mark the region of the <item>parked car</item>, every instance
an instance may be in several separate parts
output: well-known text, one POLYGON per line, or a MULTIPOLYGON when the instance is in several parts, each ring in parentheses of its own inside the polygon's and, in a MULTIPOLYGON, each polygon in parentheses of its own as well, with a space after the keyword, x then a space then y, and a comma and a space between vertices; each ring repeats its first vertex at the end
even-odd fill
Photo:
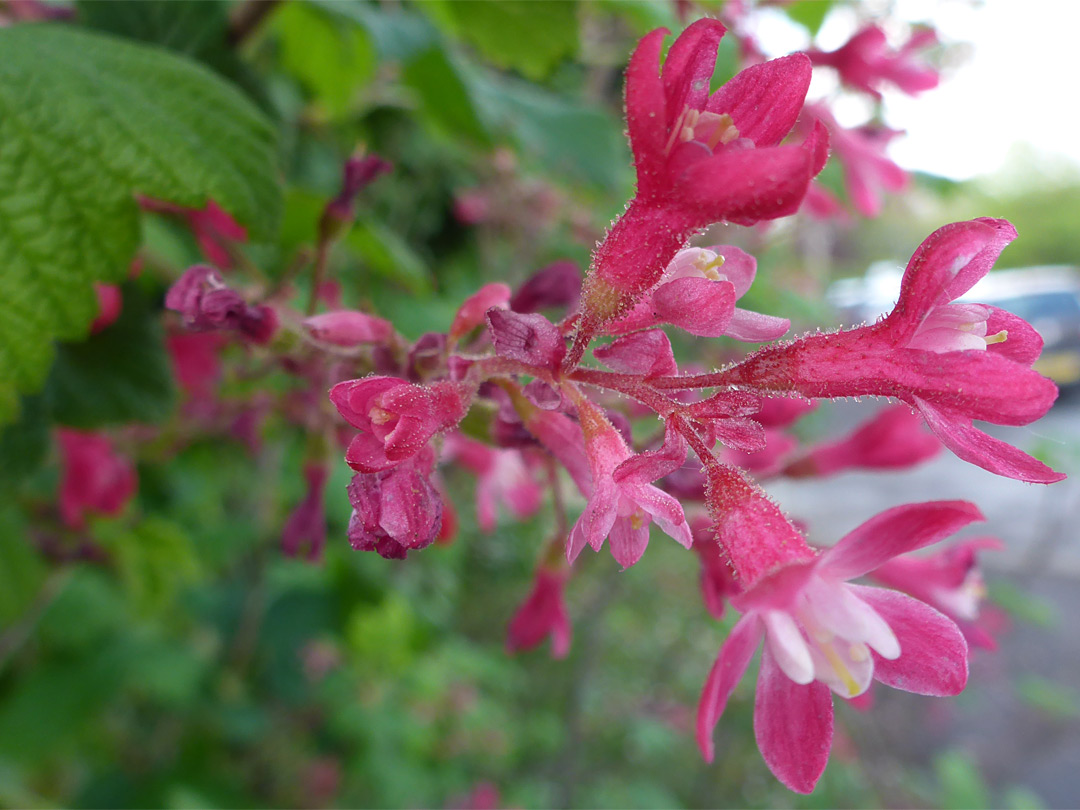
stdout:
MULTIPOLYGON (((958 300, 992 305, 1011 312, 1027 320, 1044 339, 1043 351, 1034 368, 1064 387, 1080 384, 1080 268, 1069 266, 1044 266, 1010 270, 992 271, 958 300)), ((892 263, 879 263, 871 266, 862 278, 840 280, 831 285, 826 294, 827 299, 837 311, 840 321, 846 325, 873 321, 892 309, 898 294, 902 272, 892 263)))

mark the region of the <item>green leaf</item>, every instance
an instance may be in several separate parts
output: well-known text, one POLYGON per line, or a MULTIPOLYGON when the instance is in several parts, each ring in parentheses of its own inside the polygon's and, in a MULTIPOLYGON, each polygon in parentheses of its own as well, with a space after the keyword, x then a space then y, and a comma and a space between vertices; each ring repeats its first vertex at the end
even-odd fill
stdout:
POLYGON ((17 409, 17 394, 39 389, 53 353, 52 340, 82 338, 97 311, 92 283, 123 280, 139 240, 137 193, 196 208, 213 198, 259 238, 269 237, 275 227, 279 203, 274 128, 239 92, 206 69, 166 52, 65 26, 23 25, 0 29, 0 253, 0 301, 4 301, 4 317, 0 319, 0 423, 10 421, 17 409))
POLYGON ((404 69, 403 80, 418 96, 421 108, 427 117, 450 135, 467 138, 481 145, 490 145, 490 137, 484 124, 477 112, 474 102, 462 73, 462 67, 440 47, 433 47, 411 61, 404 69))
POLYGON ((359 26, 343 26, 319 7, 300 3, 288 3, 276 14, 273 21, 281 47, 281 63, 284 68, 299 79, 332 116, 341 117, 349 111, 358 89, 367 83, 374 74, 376 63, 374 48, 365 29, 359 26))
POLYGON ((399 235, 383 224, 372 220, 356 222, 346 238, 346 244, 363 258, 367 266, 374 274, 415 294, 430 293, 432 288, 430 271, 424 261, 399 235))
POLYGON ((789 18, 807 28, 812 36, 816 36, 833 4, 831 0, 801 0, 786 7, 785 10, 789 18))
POLYGON ((33 546, 19 516, 11 509, 0 510, 0 627, 10 628, 15 621, 24 615, 38 593, 45 578, 46 570, 38 552, 33 546))
POLYGON ((118 320, 101 332, 80 343, 61 344, 45 389, 45 401, 53 419, 63 425, 85 429, 130 422, 154 423, 168 416, 173 406, 174 386, 158 312, 152 309, 134 285, 129 284, 124 287, 122 312, 118 320))
POLYGON ((426 3, 421 7, 426 10, 441 6, 439 17, 447 17, 457 35, 468 42, 497 67, 517 70, 532 80, 544 79, 559 62, 575 53, 578 47, 577 3, 564 0, 504 0, 498 2, 459 0, 455 2, 426 3))
POLYGON ((189 538, 179 526, 163 518, 149 517, 134 527, 128 528, 114 521, 99 521, 94 528, 95 537, 112 553, 127 593, 141 616, 162 610, 171 603, 182 586, 197 579, 200 567, 189 538))
POLYGON ((18 484, 37 470, 45 459, 49 446, 49 422, 40 397, 24 397, 19 421, 0 430, 0 499, 13 492, 18 484))

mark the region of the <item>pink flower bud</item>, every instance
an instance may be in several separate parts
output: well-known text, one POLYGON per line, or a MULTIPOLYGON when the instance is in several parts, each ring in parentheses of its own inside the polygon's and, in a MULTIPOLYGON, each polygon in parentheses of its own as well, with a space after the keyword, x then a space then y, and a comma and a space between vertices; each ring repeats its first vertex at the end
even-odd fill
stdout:
POLYGON ((59 491, 59 503, 62 520, 72 529, 83 529, 87 514, 101 514, 114 516, 120 513, 137 490, 137 479, 134 467, 128 460, 116 453, 105 435, 62 428, 58 432, 63 471, 59 491))
POLYGON ((269 342, 276 330, 278 321, 276 313, 271 307, 263 305, 249 306, 238 293, 226 286, 219 273, 208 265, 195 265, 188 269, 172 286, 166 294, 165 307, 181 313, 186 327, 199 331, 225 329, 236 330, 254 342, 262 344, 269 342))
POLYGON ((360 472, 374 473, 386 470, 418 453, 436 433, 456 425, 467 412, 471 399, 470 389, 461 383, 440 382, 427 386, 412 385, 396 378, 376 376, 339 383, 332 388, 329 397, 345 419, 361 431, 350 444, 345 457, 349 465, 360 472))
POLYGON ((537 572, 532 591, 512 619, 508 628, 506 646, 510 653, 535 648, 550 636, 552 642, 551 653, 553 658, 563 658, 568 653, 572 634, 572 629, 564 600, 564 589, 569 572, 562 570, 552 570, 542 567, 537 572))
POLYGON ((324 212, 320 226, 323 238, 332 237, 341 226, 352 221, 354 217, 355 202, 360 192, 369 184, 382 174, 390 172, 393 168, 392 164, 377 155, 367 155, 357 154, 350 157, 344 165, 341 190, 337 196, 329 202, 324 212))
POLYGON ((513 311, 526 314, 549 308, 564 308, 571 312, 577 305, 580 298, 582 278, 580 270, 575 263, 567 260, 559 260, 538 271, 521 285, 510 300, 510 307, 513 311))
POLYGON ((504 307, 511 297, 511 291, 508 285, 496 282, 486 285, 467 299, 461 306, 456 314, 449 331, 450 340, 457 340, 484 322, 486 313, 493 307, 504 307))
POLYGON ((393 327, 387 320, 358 311, 341 310, 308 317, 303 321, 303 325, 316 340, 344 347, 352 347, 368 343, 375 343, 387 340, 393 332, 393 327))

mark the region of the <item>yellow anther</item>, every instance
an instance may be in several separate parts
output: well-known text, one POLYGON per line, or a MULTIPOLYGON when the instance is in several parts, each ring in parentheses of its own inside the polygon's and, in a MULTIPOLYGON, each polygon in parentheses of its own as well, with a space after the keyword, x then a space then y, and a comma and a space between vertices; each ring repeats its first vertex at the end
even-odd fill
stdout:
POLYGON ((984 339, 988 345, 1005 342, 1007 340, 1008 334, 1007 330, 1004 329, 991 336, 986 336, 984 339))
POLYGON ((855 697, 859 692, 859 688, 857 683, 843 661, 831 645, 823 645, 821 649, 830 665, 840 678, 845 686, 848 690, 848 697, 855 697))
POLYGON ((395 415, 379 407, 372 407, 368 413, 373 424, 381 425, 386 423, 394 418, 395 415))
POLYGON ((852 643, 849 648, 849 657, 856 662, 863 662, 869 658, 869 651, 866 645, 860 642, 852 643))
POLYGON ((637 530, 641 529, 647 523, 641 512, 634 512, 629 518, 632 529, 637 530))

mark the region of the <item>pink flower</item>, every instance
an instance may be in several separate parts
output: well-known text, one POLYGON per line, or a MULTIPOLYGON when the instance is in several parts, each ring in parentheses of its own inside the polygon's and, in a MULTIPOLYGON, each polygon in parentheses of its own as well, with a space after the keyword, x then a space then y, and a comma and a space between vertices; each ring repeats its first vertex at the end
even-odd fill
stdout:
POLYGON ((883 409, 872 419, 849 436, 839 440, 818 445, 787 466, 783 473, 793 477, 820 476, 831 475, 851 468, 876 469, 899 469, 914 466, 937 455, 941 448, 939 440, 925 431, 919 418, 906 406, 896 406, 883 409))
POLYGON ((248 305, 238 293, 227 286, 218 272, 207 265, 195 265, 190 268, 171 286, 166 295, 165 306, 182 314, 186 327, 199 331, 226 329, 238 331, 253 342, 264 344, 270 341, 277 328, 277 315, 271 307, 248 305))
POLYGON ((881 99, 880 87, 889 82, 911 96, 937 86, 939 79, 937 71, 916 59, 916 51, 935 45, 937 41, 936 34, 930 29, 918 29, 898 51, 889 51, 884 30, 872 25, 859 31, 842 47, 832 52, 808 51, 808 56, 815 65, 831 66, 837 70, 842 83, 881 99))
POLYGON ((234 265, 228 246, 229 241, 243 242, 247 240, 247 233, 245 228, 215 202, 211 199, 203 209, 188 209, 186 216, 206 259, 220 268, 229 269, 234 265))
POLYGON ((690 25, 673 43, 660 71, 660 51, 667 29, 658 29, 644 36, 630 60, 626 78, 626 117, 637 176, 637 194, 596 251, 584 292, 583 326, 570 361, 576 363, 595 328, 619 316, 658 281, 667 265, 695 230, 720 220, 746 225, 795 213, 811 179, 826 162, 825 132, 817 129, 803 144, 778 146, 797 120, 810 81, 811 65, 805 55, 797 54, 747 68, 710 95, 709 86, 724 25, 706 18, 690 25))
POLYGON ((94 285, 98 301, 98 314, 90 328, 91 334, 96 334, 105 329, 117 320, 121 314, 123 301, 120 287, 116 285, 99 283, 94 285))
POLYGON ((346 462, 354 469, 367 474, 386 470, 417 454, 437 432, 456 426, 468 409, 472 393, 461 383, 438 382, 428 386, 412 385, 394 377, 374 376, 339 383, 330 390, 330 399, 344 418, 361 432, 352 439, 346 454, 346 462))
POLYGON ((445 447, 448 460, 454 461, 477 475, 476 504, 478 524, 484 532, 494 531, 497 521, 497 505, 501 501, 516 518, 523 520, 534 514, 540 508, 543 498, 543 490, 537 483, 527 466, 520 451, 511 449, 497 449, 454 432, 447 437, 445 447))
POLYGON ((513 617, 508 627, 506 646, 510 653, 534 648, 550 637, 552 642, 551 653, 554 658, 563 658, 568 653, 572 635, 572 630, 564 598, 564 592, 568 574, 565 569, 553 570, 542 566, 537 572, 532 591, 513 617))
POLYGON ((457 340, 485 322, 485 316, 492 307, 505 307, 511 296, 511 290, 509 286, 500 282, 487 284, 467 299, 460 307, 455 316, 448 334, 451 340, 457 340))
POLYGON ((443 502, 431 479, 435 456, 430 446, 391 468, 371 474, 356 474, 349 485, 348 492, 353 511, 348 528, 349 540, 354 549, 375 552, 386 559, 404 559, 409 551, 422 549, 432 544, 440 532, 443 502))
POLYGON ((1017 316, 989 305, 951 303, 988 272, 1002 249, 1017 235, 1006 220, 982 218, 948 225, 933 233, 915 252, 904 275, 897 304, 887 317, 875 324, 846 331, 810 336, 787 344, 765 347, 722 375, 723 382, 771 392, 792 392, 813 398, 881 395, 897 398, 918 409, 938 438, 959 457, 997 474, 1029 482, 1050 483, 1065 478, 1036 459, 972 426, 973 418, 1003 425, 1026 425, 1045 414, 1058 394, 1056 385, 1030 368, 1042 349, 1042 340, 1029 324, 1017 316))
POLYGON ((540 313, 524 314, 493 307, 486 314, 488 329, 496 354, 526 364, 556 370, 566 352, 565 341, 559 330, 540 313))
POLYGON ((341 192, 329 202, 322 216, 320 224, 320 234, 323 239, 332 237, 340 228, 354 219, 356 198, 363 189, 382 174, 390 172, 393 168, 392 164, 377 155, 365 155, 358 153, 349 157, 343 167, 341 192))
POLYGON ((998 644, 980 619, 981 602, 986 598, 986 588, 982 575, 977 566, 976 553, 983 550, 1000 550, 1005 546, 998 538, 981 537, 963 540, 931 555, 918 557, 907 555, 891 559, 870 572, 868 576, 880 584, 906 593, 930 605, 956 622, 970 645, 995 650, 998 644))
POLYGON ((62 474, 59 492, 60 513, 64 523, 71 529, 83 529, 88 514, 118 515, 137 490, 137 476, 133 466, 129 460, 116 453, 108 439, 100 434, 61 428, 58 433, 62 465, 62 474))
POLYGON ((587 543, 597 552, 608 537, 612 554, 625 569, 637 562, 644 552, 649 540, 649 523, 654 522, 667 534, 689 550, 692 544, 692 537, 681 506, 674 497, 649 483, 679 467, 686 457, 686 445, 674 431, 668 430, 668 442, 661 451, 632 456, 623 437, 596 406, 582 398, 577 404, 591 471, 592 489, 585 509, 571 531, 567 546, 567 557, 572 563, 587 543))
POLYGON ((734 303, 749 290, 756 273, 756 258, 733 246, 721 245, 708 248, 690 248, 679 251, 665 269, 657 285, 647 292, 630 311, 605 327, 603 331, 614 334, 621 334, 665 323, 670 323, 692 334, 707 337, 729 336, 739 340, 758 342, 773 340, 785 334, 791 325, 789 320, 737 308, 734 303))
POLYGON ((552 263, 533 274, 514 293, 509 302, 510 309, 516 312, 527 314, 550 308, 561 308, 571 311, 577 306, 581 289, 581 273, 577 264, 567 260, 560 260, 552 263))
POLYGON ((393 333, 393 326, 387 320, 358 311, 346 310, 339 310, 308 317, 302 323, 312 337, 323 342, 345 347, 353 347, 369 343, 385 342, 393 333))
POLYGON ((321 556, 326 541, 326 525, 324 493, 329 471, 325 464, 306 464, 303 471, 307 487, 303 500, 298 504, 289 517, 282 531, 282 552, 291 557, 298 556, 306 545, 306 557, 310 560, 318 560, 321 556))
POLYGON ((885 152, 891 140, 904 132, 881 126, 869 125, 848 129, 841 127, 826 107, 820 104, 807 108, 808 120, 817 120, 827 127, 834 156, 840 162, 848 195, 857 212, 869 218, 880 215, 883 204, 883 192, 887 191, 897 193, 906 190, 910 184, 910 178, 907 172, 886 156, 885 152))
POLYGON ((174 374, 180 386, 191 399, 209 399, 213 394, 214 388, 221 377, 222 369, 219 354, 225 342, 225 338, 217 333, 181 333, 168 335, 166 339, 166 347, 169 353, 174 374))
POLYGON ((826 764, 833 735, 832 691, 847 699, 863 694, 874 679, 904 691, 939 696, 959 694, 967 680, 967 644, 953 621, 919 600, 894 591, 848 584, 899 554, 930 545, 982 516, 973 505, 956 500, 895 507, 864 523, 818 557, 780 567, 754 583, 731 603, 743 614, 725 642, 706 681, 699 706, 697 738, 707 761, 713 758, 712 732, 761 639, 765 638, 755 702, 754 725, 758 746, 772 773, 791 790, 810 793, 826 764))
POLYGON ((718 542, 711 520, 705 515, 694 520, 692 524, 693 550, 697 553, 700 564, 700 584, 703 601, 710 614, 718 620, 722 619, 726 611, 727 602, 742 591, 718 542))

